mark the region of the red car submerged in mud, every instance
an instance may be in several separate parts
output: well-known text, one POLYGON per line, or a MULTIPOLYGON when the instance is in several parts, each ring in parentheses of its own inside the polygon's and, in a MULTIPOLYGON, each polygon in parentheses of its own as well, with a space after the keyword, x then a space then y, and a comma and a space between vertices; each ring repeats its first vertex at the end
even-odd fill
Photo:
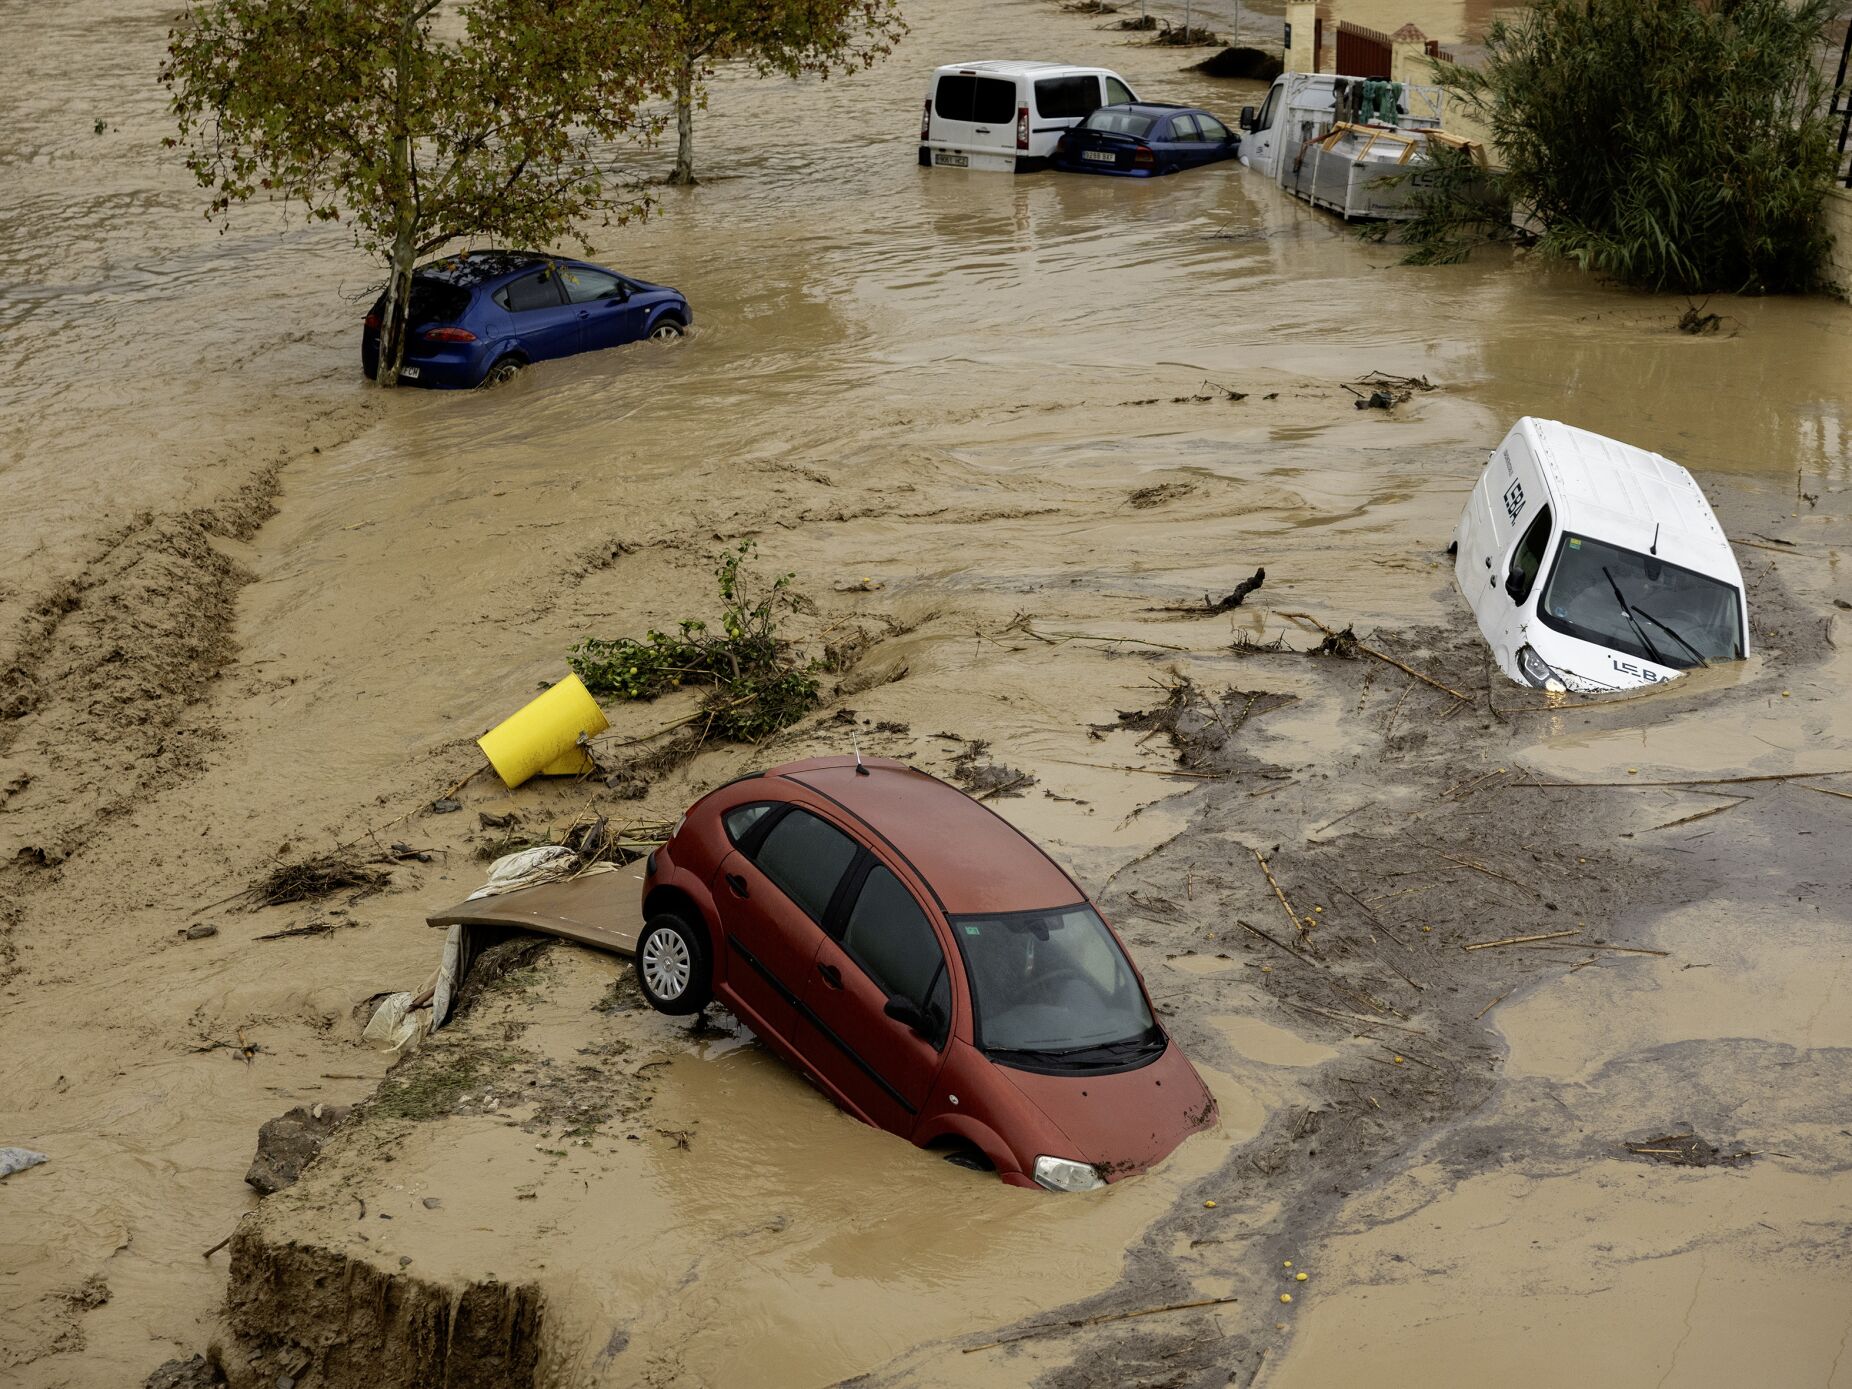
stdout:
POLYGON ((733 782, 698 801, 648 863, 636 969, 646 999, 663 1013, 693 1013, 716 997, 849 1114, 1022 1186, 1083 1191, 1147 1168, 1215 1119, 1216 1104, 1192 1066, 1157 1022, 1136 967, 1083 891, 1044 852, 995 813, 942 781, 892 760, 833 757, 796 762, 733 782))

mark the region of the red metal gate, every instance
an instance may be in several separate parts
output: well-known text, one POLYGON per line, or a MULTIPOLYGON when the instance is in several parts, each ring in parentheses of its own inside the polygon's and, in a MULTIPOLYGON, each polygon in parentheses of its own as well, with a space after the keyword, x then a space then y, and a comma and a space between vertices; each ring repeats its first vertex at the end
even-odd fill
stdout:
POLYGON ((1336 74, 1344 76, 1387 79, 1391 71, 1391 40, 1387 35, 1346 21, 1338 21, 1336 40, 1336 74))

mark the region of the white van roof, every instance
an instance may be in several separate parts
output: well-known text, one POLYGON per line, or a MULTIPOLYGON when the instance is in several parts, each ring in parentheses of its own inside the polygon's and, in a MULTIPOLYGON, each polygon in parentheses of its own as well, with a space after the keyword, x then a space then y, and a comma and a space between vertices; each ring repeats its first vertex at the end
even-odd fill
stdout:
POLYGON ((1702 490, 1684 467, 1656 453, 1552 420, 1524 416, 1513 428, 1524 435, 1551 491, 1561 501, 1560 525, 1645 554, 1653 546, 1657 531, 1657 554, 1668 562, 1741 585, 1741 575, 1735 555, 1702 490))
POLYGON ((1081 74, 1110 74, 1110 69, 1089 66, 1037 61, 999 60, 984 60, 974 62, 956 63, 940 66, 936 71, 936 76, 951 73, 974 73, 1001 77, 1044 76, 1056 73, 1081 74))

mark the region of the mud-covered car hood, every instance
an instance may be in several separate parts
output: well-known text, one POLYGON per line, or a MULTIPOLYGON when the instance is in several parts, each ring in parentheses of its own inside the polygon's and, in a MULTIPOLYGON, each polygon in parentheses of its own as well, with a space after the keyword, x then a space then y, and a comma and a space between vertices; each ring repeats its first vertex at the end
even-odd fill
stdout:
POLYGON ((1094 1164, 1109 1181, 1145 1170, 1171 1153, 1186 1137, 1211 1125, 1218 1115, 1215 1102, 1188 1059, 1172 1040, 1162 1055, 1147 1066, 1114 1074, 1039 1074, 998 1065, 998 1071, 1068 1137, 1076 1151, 1054 1155, 1094 1164))

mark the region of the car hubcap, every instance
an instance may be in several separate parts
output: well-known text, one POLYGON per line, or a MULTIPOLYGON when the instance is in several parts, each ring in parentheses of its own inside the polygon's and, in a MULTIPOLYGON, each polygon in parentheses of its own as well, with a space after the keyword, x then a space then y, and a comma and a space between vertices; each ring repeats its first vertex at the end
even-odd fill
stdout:
POLYGON ((652 335, 656 340, 665 341, 680 336, 679 329, 671 325, 658 326, 652 335))
POLYGON ((675 1000, 687 988, 691 972, 691 958, 686 944, 675 931, 665 930, 652 935, 645 945, 642 958, 644 975, 652 991, 665 1000, 675 1000))

